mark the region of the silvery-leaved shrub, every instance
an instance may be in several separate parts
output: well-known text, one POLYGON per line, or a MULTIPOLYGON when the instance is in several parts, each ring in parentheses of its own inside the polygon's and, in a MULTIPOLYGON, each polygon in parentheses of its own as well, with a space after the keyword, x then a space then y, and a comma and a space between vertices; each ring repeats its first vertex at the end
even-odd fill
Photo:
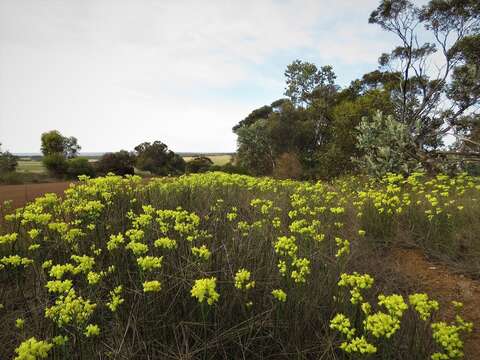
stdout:
POLYGON ((415 158, 413 135, 406 124, 401 123, 395 120, 391 115, 385 116, 379 110, 371 119, 364 117, 358 126, 357 145, 362 154, 359 158, 354 159, 362 169, 366 171, 369 175, 380 177, 388 173, 403 173, 408 174, 422 169, 421 163, 415 158))

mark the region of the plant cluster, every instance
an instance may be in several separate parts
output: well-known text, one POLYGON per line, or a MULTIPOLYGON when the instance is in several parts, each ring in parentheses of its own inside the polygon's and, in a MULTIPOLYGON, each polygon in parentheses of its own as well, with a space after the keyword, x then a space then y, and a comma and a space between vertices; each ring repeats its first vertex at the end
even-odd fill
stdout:
MULTIPOLYGON (((407 177, 389 173, 380 181, 357 178, 345 178, 331 183, 278 180, 220 173, 208 173, 169 178, 161 178, 145 183, 138 177, 109 176, 93 179, 85 177, 66 191, 64 197, 48 194, 4 216, 0 234, 0 344, 0 357, 21 359, 64 358, 68 355, 74 358, 200 357, 237 358, 254 351, 260 357, 287 358, 291 357, 358 358, 368 355, 373 359, 454 359, 463 356, 463 338, 473 327, 458 314, 454 323, 440 318, 440 304, 426 294, 391 287, 394 279, 382 279, 382 269, 365 270, 370 249, 384 248, 404 228, 429 231, 415 239, 419 246, 454 257, 460 248, 454 235, 468 218, 479 214, 480 179, 466 175, 427 177, 419 172, 407 177), (431 234, 442 234, 441 240, 431 234)), ((470 251, 477 251, 472 242, 470 251)))

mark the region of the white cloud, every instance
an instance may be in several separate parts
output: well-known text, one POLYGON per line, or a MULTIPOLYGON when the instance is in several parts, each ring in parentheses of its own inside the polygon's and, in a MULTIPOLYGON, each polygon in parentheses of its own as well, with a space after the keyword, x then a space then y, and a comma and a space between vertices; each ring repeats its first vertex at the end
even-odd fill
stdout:
POLYGON ((261 70, 267 68, 280 56, 298 58, 306 51, 318 54, 319 63, 334 62, 339 72, 342 64, 373 63, 378 56, 378 32, 367 24, 368 12, 376 6, 375 0, 341 0, 332 5, 329 0, 186 1, 122 0, 1 0, 0 6, 0 140, 13 151, 34 151, 38 149, 40 132, 55 128, 77 137, 86 151, 97 151, 130 147, 145 139, 160 139, 175 149, 186 151, 223 151, 235 149, 235 138, 229 129, 253 108, 282 95, 282 69, 268 74, 261 70), (267 95, 252 102, 251 97, 237 94, 216 99, 215 95, 246 85, 267 95))

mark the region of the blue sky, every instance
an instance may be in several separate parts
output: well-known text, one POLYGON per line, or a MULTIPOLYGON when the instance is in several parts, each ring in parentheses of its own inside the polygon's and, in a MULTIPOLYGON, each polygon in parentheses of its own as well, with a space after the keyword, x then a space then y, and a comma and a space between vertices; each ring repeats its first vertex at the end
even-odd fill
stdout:
POLYGON ((283 73, 287 64, 296 59, 314 62, 319 66, 329 64, 333 66, 340 85, 348 85, 350 81, 376 68, 378 56, 395 45, 393 37, 376 26, 368 24, 368 15, 379 3, 375 0, 254 0, 232 1, 224 0, 198 1, 175 0, 0 0, 0 143, 12 152, 39 152, 41 132, 57 129, 67 136, 76 136, 85 153, 131 149, 140 142, 161 140, 175 151, 214 152, 235 151, 236 140, 231 128, 252 110, 280 98, 284 90, 283 73))

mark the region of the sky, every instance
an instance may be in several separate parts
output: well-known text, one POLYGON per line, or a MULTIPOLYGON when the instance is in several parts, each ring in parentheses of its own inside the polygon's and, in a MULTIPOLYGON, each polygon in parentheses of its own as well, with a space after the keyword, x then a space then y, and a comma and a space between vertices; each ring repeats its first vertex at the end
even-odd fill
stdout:
POLYGON ((379 5, 377 0, 127 0, 0 0, 0 140, 3 149, 16 153, 39 152, 41 133, 57 128, 63 135, 77 137, 83 152, 97 152, 131 150, 140 142, 160 140, 177 152, 233 152, 236 147, 236 137, 230 129, 254 109, 282 97, 284 90, 284 69, 295 59, 313 62, 318 66, 333 65, 339 85, 344 86, 365 73, 376 69, 378 56, 394 47, 395 39, 375 25, 368 24, 369 13, 379 5))

